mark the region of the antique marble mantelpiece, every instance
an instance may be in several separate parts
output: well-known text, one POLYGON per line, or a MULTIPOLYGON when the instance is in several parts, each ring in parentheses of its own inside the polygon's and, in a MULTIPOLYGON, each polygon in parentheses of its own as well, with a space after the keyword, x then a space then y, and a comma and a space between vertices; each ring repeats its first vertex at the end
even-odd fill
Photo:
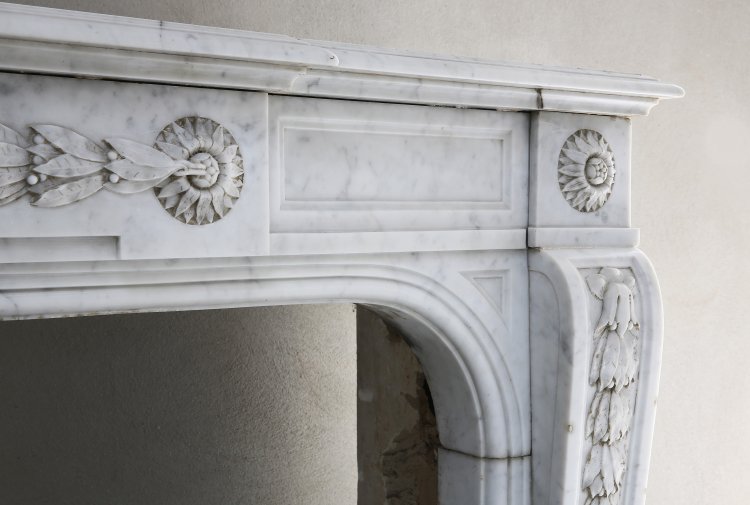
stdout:
POLYGON ((630 116, 644 114, 661 99, 682 96, 681 88, 640 76, 443 58, 261 34, 5 4, 0 5, 0 319, 11 319, 125 312, 348 301, 370 305, 405 333, 425 369, 434 398, 440 435, 439 477, 441 504, 577 505, 638 504, 644 501, 660 361, 662 324, 658 284, 647 259, 637 250, 638 232, 630 226, 630 116))

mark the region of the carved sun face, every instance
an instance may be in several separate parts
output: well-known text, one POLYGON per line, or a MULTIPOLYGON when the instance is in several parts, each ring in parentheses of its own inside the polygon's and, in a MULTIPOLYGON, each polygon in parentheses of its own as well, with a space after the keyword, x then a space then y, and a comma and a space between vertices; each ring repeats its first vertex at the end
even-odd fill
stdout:
POLYGON ((238 150, 238 145, 230 133, 217 123, 209 119, 197 117, 179 119, 164 129, 157 138, 156 145, 159 149, 176 161, 182 162, 184 168, 177 171, 155 188, 156 194, 165 209, 178 219, 187 224, 199 224, 210 223, 228 213, 239 196, 243 183, 243 162, 238 150))
POLYGON ((558 181, 563 195, 572 207, 582 212, 592 212, 597 210, 605 204, 611 194, 615 173, 614 155, 609 145, 600 133, 592 130, 581 129, 572 134, 566 141, 561 151, 558 166, 558 181))

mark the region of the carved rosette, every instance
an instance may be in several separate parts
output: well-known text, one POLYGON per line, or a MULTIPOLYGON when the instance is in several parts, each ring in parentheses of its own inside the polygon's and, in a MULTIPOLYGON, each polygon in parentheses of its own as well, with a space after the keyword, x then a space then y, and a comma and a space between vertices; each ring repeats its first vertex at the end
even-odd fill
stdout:
POLYGON ((224 217, 239 197, 243 182, 243 164, 235 138, 222 126, 208 118, 186 117, 177 120, 160 133, 153 147, 123 138, 106 138, 101 145, 68 128, 46 124, 33 125, 31 142, 17 132, 0 123, 0 206, 8 204, 28 194, 32 195, 31 205, 41 207, 58 207, 82 200, 104 189, 124 195, 155 189, 159 200, 172 216, 187 224, 208 224, 224 217))
POLYGON ((585 427, 585 434, 590 445, 588 457, 583 473, 584 505, 618 505, 627 462, 628 437, 635 401, 635 390, 632 386, 637 377, 639 360, 639 324, 636 317, 634 296, 635 280, 629 271, 613 268, 602 268, 599 272, 587 276, 586 281, 592 293, 601 303, 601 312, 594 329, 593 353, 590 367, 589 382, 595 389, 585 427))
POLYGON ((238 150, 238 146, 233 136, 220 125, 209 119, 196 117, 180 119, 163 129, 157 138, 157 146, 177 162, 186 163, 186 169, 174 173, 157 185, 156 194, 165 209, 176 218, 188 224, 199 224, 210 223, 223 217, 233 206, 240 193, 243 183, 243 162, 238 150))
POLYGON ((580 129, 568 137, 560 152, 558 163, 558 180, 561 191, 567 202, 575 209, 581 212, 593 212, 599 209, 606 203, 612 192, 615 174, 614 156, 611 147, 600 133, 593 130, 580 129))

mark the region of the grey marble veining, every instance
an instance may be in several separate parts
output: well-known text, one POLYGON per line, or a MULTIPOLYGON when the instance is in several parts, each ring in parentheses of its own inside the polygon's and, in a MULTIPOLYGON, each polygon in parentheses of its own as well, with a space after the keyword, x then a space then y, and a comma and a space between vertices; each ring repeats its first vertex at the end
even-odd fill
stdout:
POLYGON ((637 248, 638 230, 630 228, 630 115, 644 114, 661 99, 682 96, 681 88, 640 76, 422 55, 278 36, 0 3, 0 134, 0 319, 327 302, 364 303, 401 329, 424 368, 434 400, 440 440, 439 485, 443 505, 587 505, 644 504, 661 353, 662 318, 658 284, 649 262, 637 248))
POLYGON ((0 237, 83 237, 88 236, 117 237, 119 259, 239 256, 265 254, 269 248, 267 208, 268 188, 266 165, 267 151, 266 127, 267 95, 260 93, 237 92, 33 76, 2 74, 0 78, 0 122, 24 135, 31 142, 34 133, 29 127, 38 124, 51 124, 69 128, 103 146, 107 138, 119 137, 149 145, 154 144, 160 131, 175 120, 188 116, 204 116, 219 122, 237 139, 244 162, 245 185, 234 209, 224 219, 209 226, 189 226, 178 222, 163 209, 152 190, 124 195, 103 190, 74 204, 57 208, 41 208, 30 206, 22 199, 1 207, 0 237))

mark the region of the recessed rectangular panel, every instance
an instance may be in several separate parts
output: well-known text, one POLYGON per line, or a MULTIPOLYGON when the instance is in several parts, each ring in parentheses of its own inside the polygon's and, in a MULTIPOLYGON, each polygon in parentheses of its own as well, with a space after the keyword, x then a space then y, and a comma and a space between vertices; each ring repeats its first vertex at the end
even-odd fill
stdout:
POLYGON ((371 208, 382 207, 384 202, 451 202, 468 208, 480 203, 502 207, 504 202, 504 179, 508 173, 504 157, 504 146, 510 135, 510 131, 421 124, 404 124, 369 121, 354 122, 334 121, 306 121, 285 119, 280 121, 282 140, 284 207, 290 202, 372 202, 371 208))
POLYGON ((269 174, 272 233, 293 233, 432 230, 489 230, 525 228, 527 212, 528 115, 524 113, 454 109, 420 106, 274 96, 269 99, 269 174))

